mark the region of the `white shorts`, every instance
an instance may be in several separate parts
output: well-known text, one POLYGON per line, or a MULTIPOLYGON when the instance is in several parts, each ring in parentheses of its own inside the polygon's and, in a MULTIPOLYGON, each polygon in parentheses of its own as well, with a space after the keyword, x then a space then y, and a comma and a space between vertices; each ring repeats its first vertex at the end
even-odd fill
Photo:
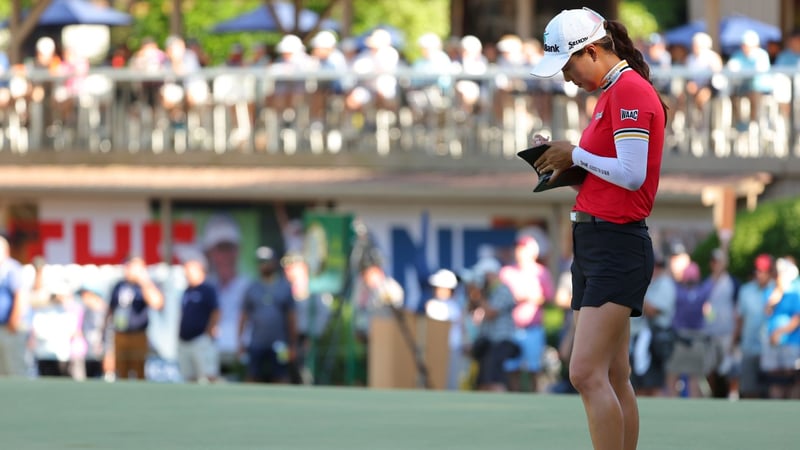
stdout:
POLYGON ((180 371, 182 376, 185 381, 206 381, 219 376, 219 353, 211 337, 206 333, 188 342, 179 340, 178 347, 178 362, 180 371))

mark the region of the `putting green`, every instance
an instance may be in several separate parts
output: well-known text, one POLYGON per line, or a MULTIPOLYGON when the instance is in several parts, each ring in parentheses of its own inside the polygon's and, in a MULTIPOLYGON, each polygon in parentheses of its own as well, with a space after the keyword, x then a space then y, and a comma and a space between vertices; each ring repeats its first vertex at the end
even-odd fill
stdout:
MULTIPOLYGON (((0 447, 11 450, 44 449, 144 449, 148 450, 207 449, 370 449, 484 449, 591 449, 581 402, 578 396, 491 394, 467 392, 385 391, 351 388, 311 387, 228 384, 224 385, 181 385, 132 382, 107 383, 41 379, 37 380, 0 380, 0 396, 3 406, 0 416, 0 447)), ((800 401, 745 401, 666 399, 640 399, 642 427, 639 449, 647 450, 791 449, 800 446, 800 401)))

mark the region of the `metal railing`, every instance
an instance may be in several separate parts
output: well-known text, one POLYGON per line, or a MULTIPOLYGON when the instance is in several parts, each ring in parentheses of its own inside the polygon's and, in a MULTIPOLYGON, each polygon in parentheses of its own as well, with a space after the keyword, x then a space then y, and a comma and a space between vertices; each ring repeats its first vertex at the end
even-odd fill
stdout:
MULTIPOLYGON (((0 80, 0 151, 21 154, 55 151, 107 153, 170 153, 205 152, 221 154, 357 154, 376 157, 399 152, 420 156, 433 155, 468 158, 472 155, 509 158, 527 145, 532 132, 550 133, 554 138, 576 141, 588 121, 595 96, 559 81, 534 79, 525 71, 510 72, 494 69, 479 75, 403 71, 381 75, 321 72, 281 75, 265 69, 210 68, 184 78, 167 73, 144 74, 126 69, 95 69, 81 78, 57 78, 38 72, 0 80)), ((765 74, 725 72, 713 75, 707 102, 700 102, 690 80, 704 75, 679 67, 652 75, 670 109, 666 146, 669 152, 703 158, 787 158, 799 154, 800 102, 797 95, 800 77, 797 70, 773 70, 769 74, 772 92, 758 95, 743 92, 754 77, 765 74)))

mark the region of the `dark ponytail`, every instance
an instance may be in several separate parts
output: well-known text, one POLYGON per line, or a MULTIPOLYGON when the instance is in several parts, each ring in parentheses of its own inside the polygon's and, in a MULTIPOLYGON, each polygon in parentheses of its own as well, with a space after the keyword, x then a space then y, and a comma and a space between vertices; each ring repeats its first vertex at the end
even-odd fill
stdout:
MULTIPOLYGON (((629 66, 652 85, 652 81, 650 75, 650 68, 641 52, 637 49, 629 36, 626 28, 621 22, 614 20, 606 20, 605 27, 610 37, 605 38, 597 42, 598 45, 614 53, 622 59, 626 60, 629 66)), ((659 95, 663 111, 666 117, 668 108, 659 95)))

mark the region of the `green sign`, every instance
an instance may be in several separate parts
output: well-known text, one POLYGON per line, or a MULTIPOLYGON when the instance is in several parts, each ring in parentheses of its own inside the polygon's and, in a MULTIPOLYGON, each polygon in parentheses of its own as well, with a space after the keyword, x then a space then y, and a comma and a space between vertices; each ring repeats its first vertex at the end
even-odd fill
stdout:
POLYGON ((310 282, 310 291, 316 293, 326 293, 339 294, 344 289, 347 275, 352 239, 352 215, 311 211, 307 211, 304 215, 305 234, 304 251, 304 258, 309 268, 310 282))

